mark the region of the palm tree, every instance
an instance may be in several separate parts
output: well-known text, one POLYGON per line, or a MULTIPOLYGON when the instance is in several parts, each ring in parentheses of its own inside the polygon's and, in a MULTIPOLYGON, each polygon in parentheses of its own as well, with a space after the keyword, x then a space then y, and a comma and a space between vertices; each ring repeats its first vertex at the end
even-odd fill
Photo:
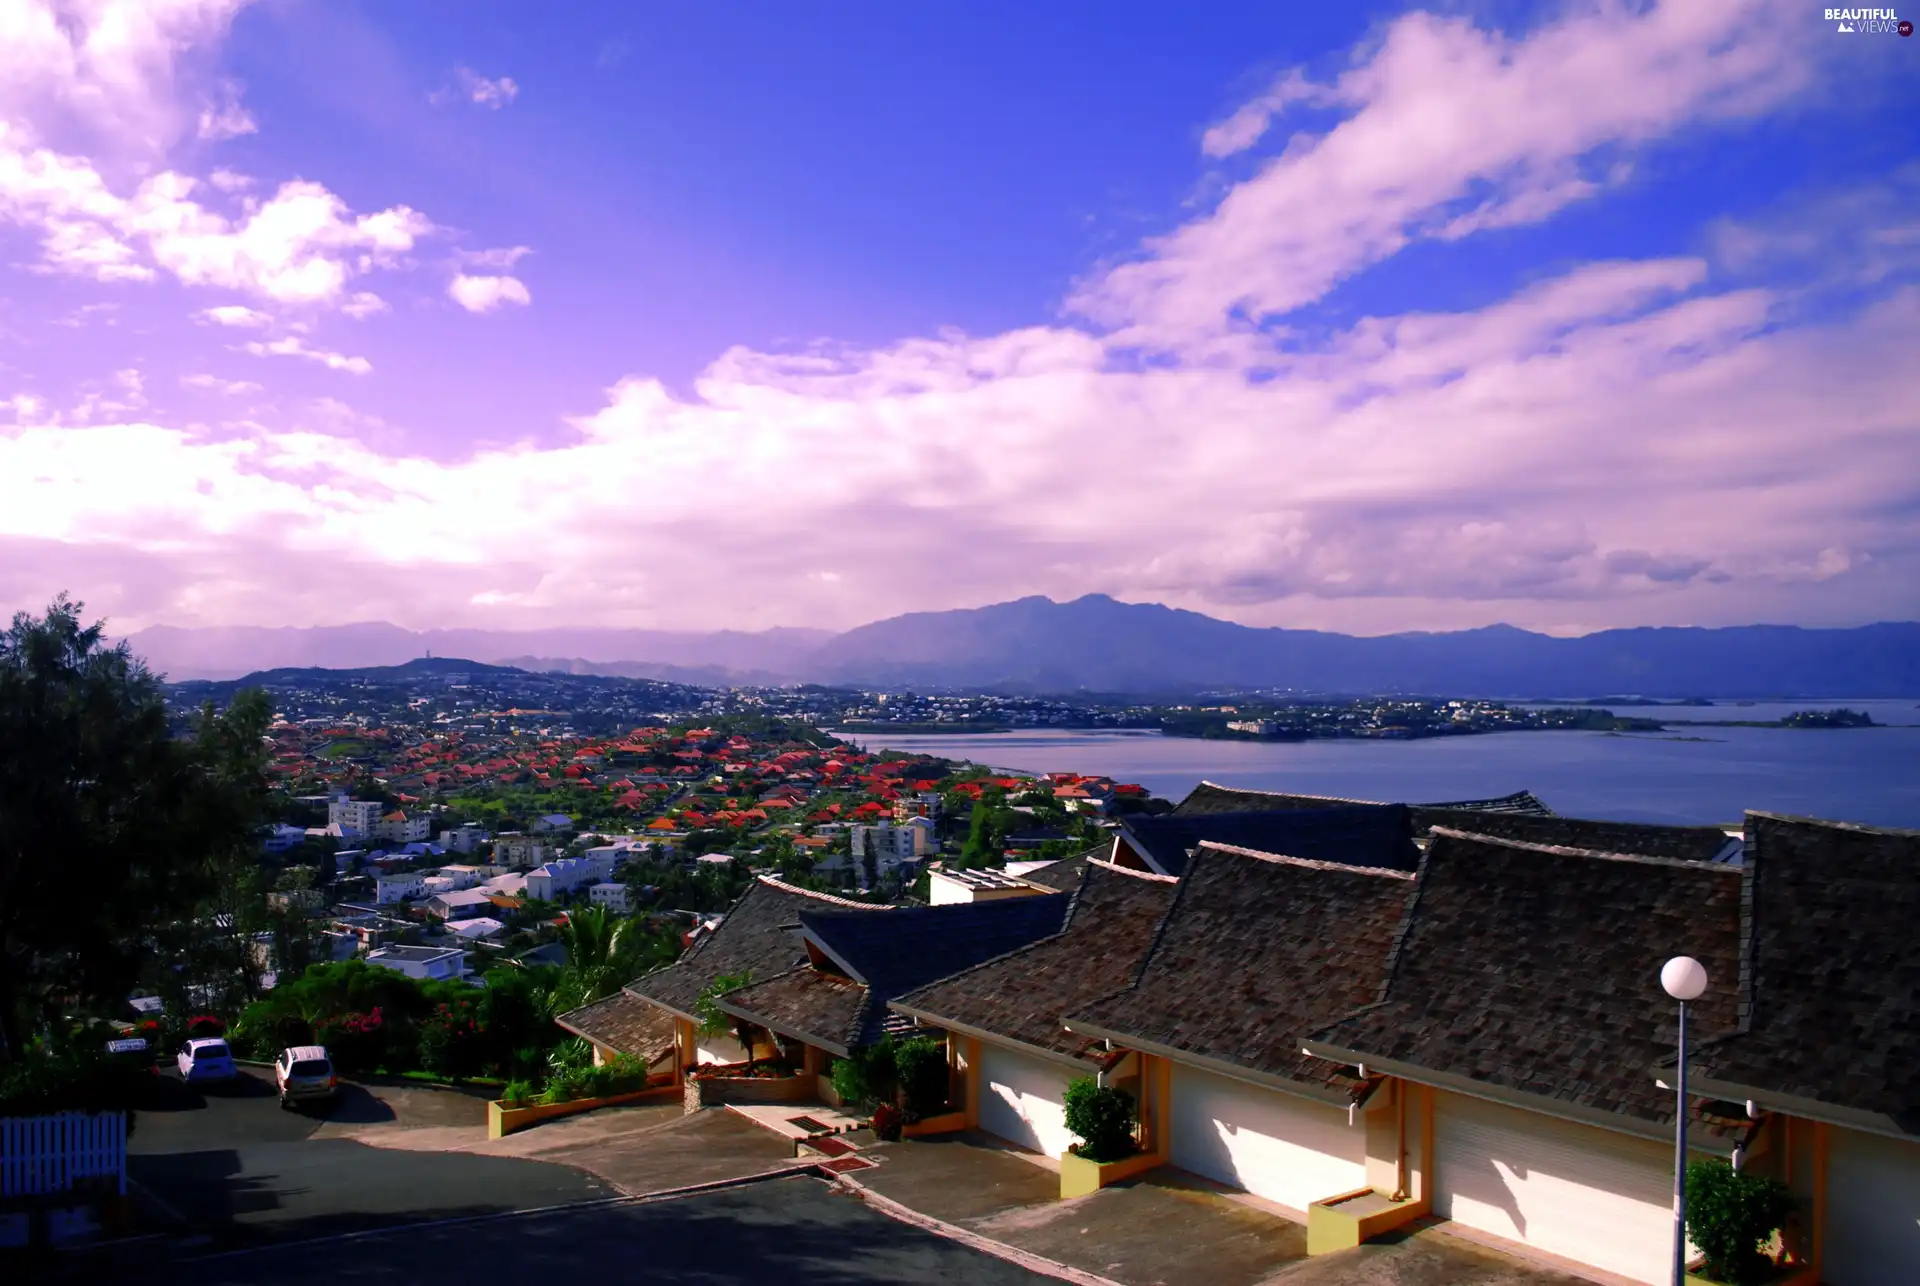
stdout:
POLYGON ((615 994, 624 983, 645 972, 653 964, 671 962, 672 950, 658 935, 649 934, 641 920, 609 915, 605 907, 593 906, 570 910, 558 936, 568 955, 554 1002, 555 1012, 563 1012, 615 994))

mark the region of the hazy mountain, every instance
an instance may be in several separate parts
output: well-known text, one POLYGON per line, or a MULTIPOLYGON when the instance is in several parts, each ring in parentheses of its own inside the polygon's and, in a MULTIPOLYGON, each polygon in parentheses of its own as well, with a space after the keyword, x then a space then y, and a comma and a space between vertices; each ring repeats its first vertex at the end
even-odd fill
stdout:
MULTIPOLYGON (((236 678, 256 670, 309 667, 348 668, 395 665, 427 655, 469 657, 488 662, 558 656, 593 663, 645 662, 659 665, 714 669, 721 673, 757 671, 773 675, 796 674, 812 651, 833 635, 826 631, 782 627, 759 632, 721 631, 708 633, 609 629, 555 629, 524 631, 457 629, 413 631, 382 622, 321 627, 152 627, 129 636, 130 645, 156 670, 175 680, 236 678)), ((669 678, 673 682, 701 682, 693 679, 669 678)), ((664 678, 659 673, 631 677, 664 678)))
POLYGON ((1413 633, 1364 638, 1313 631, 1249 628, 1154 604, 1125 604, 1096 594, 1063 604, 1035 597, 978 609, 904 615, 857 628, 828 641, 814 657, 822 678, 870 683, 980 686, 1039 691, 1090 689, 1149 692, 1195 687, 1283 687, 1322 692, 1577 697, 1626 693, 1654 696, 1899 696, 1920 694, 1920 624, 1883 624, 1839 631, 1770 626, 1623 629, 1563 640, 1502 625, 1445 634, 1413 633))
POLYGON ((227 678, 274 667, 393 665, 430 652, 573 674, 602 674, 699 685, 808 681, 894 686, 994 688, 1035 692, 1174 692, 1206 687, 1284 687, 1313 692, 1585 697, 1616 694, 1675 697, 1920 696, 1920 624, 1895 622, 1845 630, 1768 626, 1622 629, 1565 640, 1501 625, 1450 633, 1413 633, 1364 638, 1314 631, 1248 628, 1191 612, 1091 595, 1062 604, 1038 596, 981 608, 901 615, 838 634, 798 629, 703 634, 643 630, 409 631, 382 623, 303 629, 155 627, 132 636, 133 648, 171 678, 227 678))

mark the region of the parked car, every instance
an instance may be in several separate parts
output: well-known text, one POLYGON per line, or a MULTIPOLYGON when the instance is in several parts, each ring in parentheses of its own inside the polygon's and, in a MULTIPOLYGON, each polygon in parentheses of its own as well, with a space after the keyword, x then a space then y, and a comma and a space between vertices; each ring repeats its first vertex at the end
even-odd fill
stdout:
POLYGON ((337 1079, 326 1049, 321 1046, 310 1045, 286 1048, 275 1062, 275 1074, 280 1103, 283 1108, 290 1108, 304 1101, 327 1101, 336 1095, 337 1079))
POLYGON ((177 1066, 182 1079, 190 1083, 233 1081, 239 1075, 226 1039, 214 1038, 189 1039, 177 1054, 177 1066))

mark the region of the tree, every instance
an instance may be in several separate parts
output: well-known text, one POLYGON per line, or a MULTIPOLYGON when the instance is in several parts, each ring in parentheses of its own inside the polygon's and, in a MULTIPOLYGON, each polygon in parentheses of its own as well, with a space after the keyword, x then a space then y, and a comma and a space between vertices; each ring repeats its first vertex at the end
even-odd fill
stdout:
POLYGON ((254 848, 265 788, 265 699, 251 695, 222 714, 205 710, 191 738, 173 739, 159 682, 123 644, 107 647, 101 623, 82 624, 83 606, 63 595, 39 619, 21 612, 0 638, 0 1064, 12 1060, 63 1011, 117 1009, 147 963, 176 945, 179 929, 214 890, 218 860, 254 848), (85 876, 84 896, 74 897, 74 874, 85 876))
POLYGON ((751 971, 717 977, 696 1000, 693 1013, 699 1020, 699 1033, 712 1037, 733 1035, 744 1051, 749 1069, 754 1062, 755 1030, 752 1024, 721 1009, 717 1002, 721 997, 750 985, 753 980, 751 971))
POLYGON ((570 910, 557 938, 566 947, 567 957, 558 990, 555 1012, 563 1012, 612 995, 625 983, 659 965, 671 963, 678 951, 671 939, 659 934, 650 934, 643 920, 610 916, 604 906, 588 906, 570 910))

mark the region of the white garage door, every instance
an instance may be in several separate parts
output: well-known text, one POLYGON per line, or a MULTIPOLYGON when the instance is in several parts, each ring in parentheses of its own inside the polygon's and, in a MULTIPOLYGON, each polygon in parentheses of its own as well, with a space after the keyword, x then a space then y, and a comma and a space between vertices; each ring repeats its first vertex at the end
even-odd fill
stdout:
POLYGON ((1350 1126, 1344 1110, 1179 1065, 1172 1072, 1170 1161, 1178 1167, 1303 1212, 1311 1203, 1365 1186, 1365 1125, 1359 1117, 1350 1126))
POLYGON ((1658 1283, 1670 1280, 1673 1221, 1673 1158, 1670 1146, 1456 1095, 1438 1095, 1434 1106, 1434 1213, 1465 1225, 1639 1281, 1658 1283))
POLYGON ((1066 1128, 1064 1118, 1064 1093, 1075 1074, 1063 1066, 984 1043, 980 1047, 979 1128, 1033 1151, 1057 1157, 1077 1140, 1066 1128))
POLYGON ((1920 1281, 1920 1145, 1836 1128, 1830 1132, 1828 1162, 1827 1231, 1823 1280, 1831 1286, 1873 1286, 1920 1281))

